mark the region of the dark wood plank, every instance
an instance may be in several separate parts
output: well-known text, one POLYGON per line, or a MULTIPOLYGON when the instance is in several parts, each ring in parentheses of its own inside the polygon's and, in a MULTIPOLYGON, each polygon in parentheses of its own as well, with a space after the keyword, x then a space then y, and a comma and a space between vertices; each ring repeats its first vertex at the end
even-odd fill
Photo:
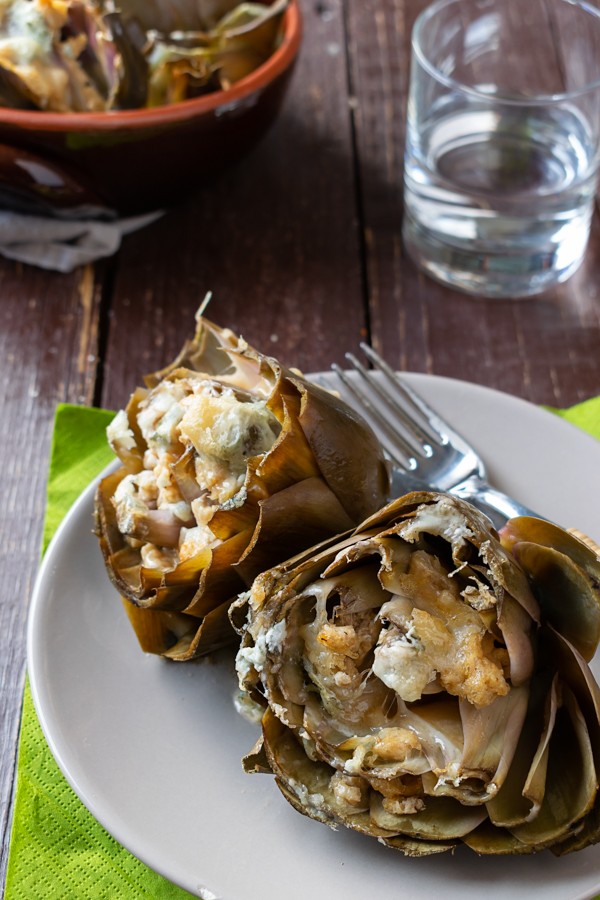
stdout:
POLYGON ((4 883, 12 790, 25 666, 25 630, 28 602, 39 561, 45 501, 45 488, 52 423, 56 403, 62 401, 90 404, 93 396, 96 362, 97 329, 100 288, 92 268, 87 267, 72 275, 51 274, 0 259, 0 359, 2 363, 2 387, 0 391, 0 416, 2 423, 2 456, 3 494, 0 549, 0 568, 2 575, 0 606, 0 843, 0 884, 4 883))
POLYGON ((426 5, 425 0, 392 0, 384 5, 372 0, 350 0, 348 17, 351 72, 356 101, 355 114, 371 328, 374 345, 392 363, 402 369, 441 374, 484 384, 542 403, 566 406, 600 392, 600 315, 594 276, 600 264, 600 225, 595 221, 584 266, 570 281, 540 298, 514 301, 490 301, 465 296, 437 284, 417 270, 404 251, 400 238, 402 214, 402 162, 410 50, 410 34, 415 18, 426 5))
POLYGON ((207 316, 243 335, 250 343, 305 371, 327 367, 365 334, 365 325, 344 46, 344 26, 341 0, 303 3, 304 43, 284 110, 264 142, 240 165, 183 207, 173 211, 146 231, 128 238, 121 254, 109 324, 103 403, 113 408, 122 404, 142 373, 169 362, 193 328, 193 315, 207 290, 214 294, 207 316))

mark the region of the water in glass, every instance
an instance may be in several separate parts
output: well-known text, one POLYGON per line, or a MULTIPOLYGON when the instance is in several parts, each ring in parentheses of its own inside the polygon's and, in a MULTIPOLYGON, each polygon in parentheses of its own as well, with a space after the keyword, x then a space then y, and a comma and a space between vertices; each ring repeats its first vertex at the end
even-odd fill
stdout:
POLYGON ((498 296, 516 296, 539 292, 546 284, 564 280, 577 268, 584 254, 593 206, 597 150, 586 122, 577 109, 536 107, 491 109, 479 103, 445 99, 416 127, 409 117, 405 173, 405 206, 404 239, 412 254, 433 275, 473 291, 480 290, 498 296))

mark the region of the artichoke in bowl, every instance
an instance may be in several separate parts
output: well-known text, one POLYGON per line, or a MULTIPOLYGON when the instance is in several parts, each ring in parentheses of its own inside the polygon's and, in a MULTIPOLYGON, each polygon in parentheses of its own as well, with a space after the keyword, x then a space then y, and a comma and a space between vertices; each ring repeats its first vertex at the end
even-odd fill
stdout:
POLYGON ((171 104, 230 87, 262 65, 273 54, 281 40, 282 22, 289 0, 275 0, 269 4, 238 2, 234 0, 162 0, 124 0, 116 7, 112 0, 0 0, 0 106, 51 112, 101 112, 171 104))
POLYGON ((381 506, 389 487, 386 466, 376 438, 366 424, 341 400, 248 346, 244 340, 200 317, 196 334, 169 367, 146 378, 146 387, 135 390, 126 409, 118 412, 108 430, 108 438, 122 465, 102 480, 96 494, 95 527, 109 575, 122 596, 143 650, 184 661, 236 639, 227 614, 230 603, 261 572, 320 540, 350 528, 381 506))
POLYGON ((557 527, 531 519, 512 520, 500 538, 485 516, 465 502, 448 495, 420 491, 396 500, 361 524, 353 533, 325 543, 260 576, 231 608, 231 618, 243 637, 236 663, 244 700, 262 710, 262 736, 243 763, 248 772, 272 772, 283 795, 297 810, 334 828, 342 824, 414 857, 437 853, 465 844, 479 854, 525 854, 548 848, 560 855, 600 839, 598 776, 600 769, 600 692, 588 665, 600 635, 600 558, 589 548, 557 527))

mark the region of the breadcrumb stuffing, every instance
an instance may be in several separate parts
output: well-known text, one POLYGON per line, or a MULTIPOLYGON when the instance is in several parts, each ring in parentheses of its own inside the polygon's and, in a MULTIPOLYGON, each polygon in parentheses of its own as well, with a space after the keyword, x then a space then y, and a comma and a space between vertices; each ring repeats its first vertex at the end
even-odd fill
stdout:
MULTIPOLYGON (((147 445, 141 471, 126 476, 119 484, 112 499, 121 533, 144 544, 141 553, 143 566, 167 571, 219 543, 210 529, 210 522, 219 506, 232 499, 245 483, 248 457, 268 452, 277 438, 280 426, 263 399, 240 397, 233 388, 202 379, 183 378, 161 382, 139 405, 136 422, 147 445), (192 482, 192 495, 183 496, 177 465, 183 460, 186 466, 187 485, 192 482), (191 475, 186 462, 191 459, 191 475)), ((125 411, 120 411, 109 427, 108 436, 112 446, 131 450, 136 444, 125 411)))

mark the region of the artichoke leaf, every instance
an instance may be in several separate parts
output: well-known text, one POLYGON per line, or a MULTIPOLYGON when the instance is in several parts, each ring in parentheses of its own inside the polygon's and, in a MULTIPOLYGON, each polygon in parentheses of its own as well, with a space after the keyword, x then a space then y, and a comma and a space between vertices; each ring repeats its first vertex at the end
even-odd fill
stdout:
MULTIPOLYGON (((281 17, 288 4, 288 0, 276 0, 269 4, 250 2, 244 2, 240 3, 222 17, 212 30, 214 34, 232 37, 236 35, 256 32, 258 26, 267 23, 271 23, 281 17)), ((270 35, 262 49, 272 45, 273 35, 270 35)))
POLYGON ((526 683, 530 678, 533 672, 535 662, 532 632, 533 622, 523 607, 513 599, 512 595, 506 593, 500 602, 497 623, 505 643, 509 658, 511 684, 516 687, 526 683))
POLYGON ((527 710, 529 689, 523 686, 513 688, 507 695, 498 697, 486 707, 477 708, 465 700, 460 700, 459 704, 464 736, 464 747, 460 766, 462 770, 456 787, 456 780, 444 780, 439 792, 459 798, 463 804, 484 803, 493 797, 504 782, 512 761, 527 710))
MULTIPOLYGON (((319 700, 309 694, 303 698, 302 730, 312 740, 318 749, 320 758, 332 765, 343 768, 352 754, 345 751, 352 742, 352 729, 344 727, 333 718, 327 714, 319 700)), ((290 719, 289 724, 294 724, 290 719)), ((280 713, 278 717, 283 718, 280 713)))
MULTIPOLYGON (((169 465, 169 469, 176 483, 182 498, 189 503, 197 499, 202 496, 203 491, 195 476, 194 453, 194 447, 189 447, 174 462, 169 465)), ((233 531, 222 535, 220 534, 216 536, 224 538, 242 529, 238 528, 233 531)))
MULTIPOLYGON (((242 3, 236 6, 208 30, 202 30, 202 24, 197 18, 195 27, 160 32, 160 19, 154 23, 150 32, 150 48, 147 52, 148 84, 148 105, 153 106, 181 101, 207 90, 225 89, 249 74, 266 61, 278 45, 283 17, 289 0, 277 0, 270 4, 256 4, 242 3)), ((124 49, 130 69, 135 67, 136 59, 127 45, 124 49)), ((129 23, 139 24, 139 19, 129 19, 129 23)))
POLYGON ((8 65, 0 58, 0 102, 3 107, 15 109, 37 109, 36 96, 28 87, 25 81, 8 65))
MULTIPOLYGON (((417 735, 434 773, 443 773, 455 771, 459 768, 463 752, 464 736, 458 701, 454 698, 446 697, 442 695, 442 699, 436 699, 425 704, 406 706, 404 711, 406 716, 406 724, 417 735)), ((437 774, 430 781, 430 790, 437 784, 437 774)), ((428 793, 428 785, 424 783, 424 789, 428 793)))
MULTIPOLYGON (((384 575, 399 558, 394 545, 400 546, 400 541, 394 536, 390 538, 381 537, 374 532, 361 532, 360 537, 355 536, 345 544, 340 544, 331 560, 322 573, 321 577, 325 579, 336 575, 361 564, 370 557, 381 559, 378 578, 381 586, 385 588, 384 581, 384 575)), ((400 552, 404 571, 408 563, 401 548, 400 552)))
MULTIPOLYGON (((564 637, 549 626, 543 631, 544 643, 548 643, 550 655, 559 663, 562 678, 569 686, 575 695, 584 716, 594 755, 596 772, 600 772, 600 689, 583 657, 564 637)), ((551 848, 554 853, 560 855, 580 849, 600 840, 600 807, 597 805, 586 815, 577 834, 570 837, 551 848)))
POLYGON ((364 427, 364 420, 352 410, 348 412, 346 405, 333 394, 294 376, 289 379, 298 389, 301 399, 299 422, 316 460, 319 470, 353 521, 359 522, 371 513, 376 504, 377 499, 385 497, 389 489, 389 480, 385 464, 364 466, 365 460, 379 460, 380 452, 378 442, 371 430, 364 427), (347 447, 353 447, 352 459, 347 462, 347 447))
POLYGON ((186 99, 217 89, 213 83, 217 67, 214 53, 203 47, 186 50, 156 42, 150 61, 147 91, 147 104, 150 108, 182 102, 186 99))
POLYGON ((141 648, 145 652, 157 654, 164 654, 174 646, 183 637, 191 632, 195 633, 199 622, 183 614, 157 609, 143 609, 132 604, 126 598, 122 598, 124 608, 133 627, 141 648))
POLYGON ((412 838, 401 836, 395 836, 393 837, 380 837, 379 842, 391 848, 402 851, 405 856, 417 858, 419 857, 442 853, 454 849, 459 841, 448 842, 419 840, 412 838))
POLYGON ((588 662, 593 656, 600 640, 600 582, 590 578, 582 567, 575 564, 570 558, 555 550, 530 543, 521 542, 514 547, 515 557, 534 581, 536 591, 545 619, 571 642, 588 662))
MULTIPOLYGON (((188 605, 184 610, 187 614, 199 616, 206 616, 210 608, 220 604, 223 597, 231 598, 244 589, 245 585, 235 570, 235 564, 244 550, 250 537, 250 532, 246 531, 237 534, 217 545, 208 552, 210 557, 204 565, 198 567, 195 577, 195 592, 188 605)), ((182 563, 178 569, 186 564, 182 563)))
MULTIPOLYGON (((144 382, 148 390, 157 387, 159 383, 181 368, 209 376, 219 381, 233 383, 251 390, 246 379, 240 379, 240 373, 244 371, 240 355, 237 351, 239 340, 231 330, 215 326, 198 313, 196 317, 196 328, 193 338, 186 340, 176 358, 166 366, 144 376, 144 382)), ((256 375, 256 367, 249 361, 246 368, 256 375)), ((147 0, 141 0, 145 6, 147 0)), ((263 381, 259 373, 258 380, 263 381)))
POLYGON ((561 684, 562 704, 556 714, 556 719, 550 742, 544 796, 537 816, 529 822, 509 829, 518 840, 539 848, 549 846, 570 836, 570 832, 593 807, 598 788, 598 784, 591 745, 585 721, 573 694, 566 685, 561 684))
POLYGON ((559 662, 561 677, 569 686, 573 692, 584 716, 592 744, 597 771, 600 771, 600 688, 585 660, 572 644, 563 636, 548 626, 542 631, 543 646, 554 660, 559 662))
POLYGON ((488 801, 487 806, 489 817, 492 823, 500 828, 505 828, 521 824, 527 821, 537 812, 543 795, 539 799, 537 809, 533 808, 533 800, 526 791, 526 784, 534 782, 534 774, 538 768, 544 749, 548 743, 555 716, 556 696, 556 678, 549 682, 549 676, 547 672, 535 674, 531 684, 527 713, 512 762, 506 777, 497 794, 488 801), (538 766, 533 765, 537 757, 538 766))
POLYGON ((170 569, 165 570, 150 566, 140 565, 140 577, 142 596, 138 600, 138 605, 152 605, 152 594, 161 589, 185 590, 189 594, 204 568, 209 565, 214 555, 212 549, 204 548, 193 556, 181 562, 170 569))
POLYGON ((262 724, 264 747, 271 771, 275 774, 278 787, 295 808, 302 813, 331 826, 335 825, 335 816, 326 801, 326 796, 330 795, 330 780, 333 773, 330 767, 321 762, 314 762, 307 757, 291 731, 268 709, 263 716, 262 724))
POLYGON ((445 841, 463 837, 477 827, 486 817, 485 807, 463 806, 459 801, 449 797, 427 797, 424 808, 417 812, 404 815, 393 814, 385 810, 381 796, 372 791, 370 814, 373 821, 381 828, 394 833, 430 840, 445 841))
MULTIPOLYGON (((281 433, 268 454, 249 460, 247 486, 248 494, 259 499, 283 489, 298 481, 321 475, 319 469, 304 433, 301 428, 294 406, 299 406, 299 398, 282 395, 278 410, 281 423, 281 433)), ((278 381, 280 387, 285 387, 278 381)))
POLYGON ((180 662, 186 662, 199 656, 211 654, 235 641, 236 636, 229 619, 229 602, 227 601, 212 609, 201 619, 191 619, 197 623, 195 628, 182 637, 176 644, 163 654, 167 658, 180 662))
POLYGON ((280 606, 279 595, 294 596, 303 593, 305 588, 326 575, 327 566, 336 556, 340 552, 356 543, 355 537, 351 534, 334 536, 296 555, 281 565, 260 574, 253 583, 251 596, 253 609, 259 610, 263 602, 256 602, 260 597, 263 601, 269 599, 268 609, 275 610, 280 606))
POLYGON ((217 539, 224 541, 243 531, 253 534, 260 515, 258 503, 254 497, 249 496, 243 487, 231 500, 227 501, 220 507, 215 512, 209 523, 210 530, 217 539))
MULTIPOLYGON (((123 549, 123 539, 118 526, 116 511, 110 499, 123 479, 129 473, 124 467, 102 479, 95 497, 94 508, 94 530, 99 540, 106 562, 119 551, 123 549)), ((113 570, 109 566, 109 574, 113 574, 113 570)))
MULTIPOLYGON (((165 0, 120 0, 119 8, 124 16, 136 18, 145 29, 155 29, 165 34, 174 31, 191 31, 208 30, 213 27, 226 15, 236 7, 238 0, 165 0)), ((107 0, 103 0, 103 6, 111 5, 107 0)))
POLYGON ((600 808, 597 804, 590 812, 570 834, 559 842, 550 847, 553 854, 559 856, 582 849, 596 843, 600 840, 600 808))
POLYGON ((523 797, 531 803, 531 811, 523 824, 535 820, 538 815, 545 796, 548 767, 550 744, 556 723, 556 717, 559 706, 558 685, 558 676, 555 674, 547 699, 544 720, 544 727, 523 788, 523 797))
POLYGON ((553 549, 567 556, 585 571, 591 581, 600 582, 600 560, 597 553, 592 550, 591 541, 589 545, 575 536, 572 530, 567 531, 546 520, 525 516, 512 518, 499 533, 504 546, 511 550, 520 542, 529 542, 553 549))
POLYGON ((368 809, 359 808, 355 811, 345 803, 341 803, 332 786, 337 771, 323 762, 311 760, 292 732, 267 709, 262 721, 264 746, 270 768, 276 777, 277 786, 290 804, 300 813, 323 823, 334 829, 340 824, 351 824, 352 828, 360 832, 384 838, 393 838, 395 833, 377 825, 372 819, 368 809))
POLYGON ((162 609, 137 607, 123 597, 123 604, 142 650, 178 661, 185 661, 203 653, 211 653, 233 642, 235 635, 228 618, 228 604, 224 604, 208 613, 204 619, 162 609))
POLYGON ((495 827, 490 821, 484 821, 473 831, 463 837, 463 842, 475 852, 481 855, 528 855, 536 851, 534 847, 520 841, 504 828, 495 827))
MULTIPOLYGON (((525 716, 527 706, 528 688, 522 687, 514 689, 505 697, 499 697, 486 707, 478 709, 467 701, 456 701, 451 708, 447 702, 438 701, 439 712, 448 717, 451 709, 457 710, 460 716, 458 720, 446 719, 453 727, 446 735, 443 745, 445 749, 445 759, 432 766, 432 771, 423 777, 424 791, 434 797, 450 797, 467 806, 481 806, 494 797, 507 776, 525 716)), ((438 731, 436 744, 440 744, 438 731)), ((423 741, 425 748, 431 744, 423 741)))
POLYGON ((529 517, 520 517, 510 521, 502 531, 501 537, 504 545, 510 549, 535 586, 535 592, 545 619, 574 645, 588 662, 592 657, 600 640, 600 559, 586 544, 551 523, 529 517))
POLYGON ((120 109, 131 109, 146 106, 148 95, 148 63, 143 51, 148 38, 137 21, 125 23, 120 12, 112 11, 104 14, 104 20, 107 24, 116 49, 120 55, 122 71, 116 92, 116 103, 120 109))
POLYGON ((334 624, 338 620, 345 620, 355 614, 378 609, 392 596, 382 585, 378 576, 379 570, 376 559, 366 559, 362 555, 363 565, 357 568, 346 567, 339 571, 335 563, 341 554, 338 553, 333 563, 324 570, 322 580, 305 592, 314 595, 326 609, 327 618, 334 624))
POLYGON ((254 746, 242 759, 242 764, 244 771, 250 774, 263 773, 273 774, 272 772, 264 746, 264 740, 261 734, 254 746))
MULTIPOLYGON (((72 39, 76 47, 79 35, 86 38, 77 57, 77 64, 72 69, 75 80, 85 76, 87 83, 93 85, 108 107, 112 106, 119 87, 123 61, 119 48, 114 48, 112 42, 113 35, 106 19, 98 16, 95 9, 87 3, 74 0, 65 6, 66 20, 60 31, 60 42, 55 49, 60 53, 72 39)), ((66 61, 72 62, 67 52, 66 61)), ((84 81, 82 86, 84 90, 87 86, 84 81)), ((81 107, 86 108, 82 101, 81 107)))
POLYGON ((127 421, 127 426, 133 438, 134 445, 131 449, 131 453, 134 458, 133 462, 130 457, 121 455, 117 447, 113 448, 126 468, 133 472, 138 471, 138 465, 140 468, 143 463, 143 457, 146 445, 137 418, 141 405, 148 395, 148 390, 138 386, 132 393, 125 409, 127 421))
POLYGON ((216 62, 222 87, 226 88, 243 78, 268 59, 279 40, 282 18, 290 0, 276 0, 268 6, 258 3, 241 3, 230 13, 221 19, 211 33, 217 47, 216 62))

